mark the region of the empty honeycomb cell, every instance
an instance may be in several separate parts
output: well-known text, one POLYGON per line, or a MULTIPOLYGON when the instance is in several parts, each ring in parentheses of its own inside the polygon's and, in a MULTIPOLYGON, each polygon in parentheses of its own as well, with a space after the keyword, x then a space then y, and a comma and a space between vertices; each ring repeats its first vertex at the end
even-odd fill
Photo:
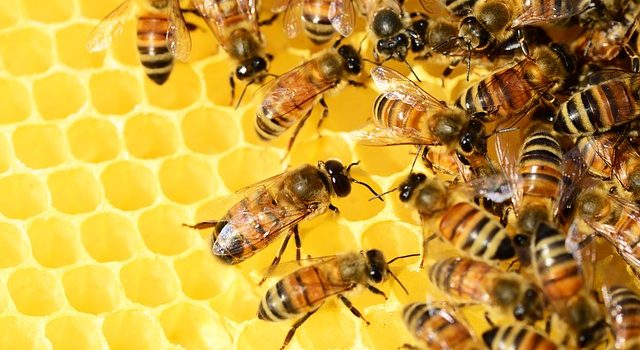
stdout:
POLYGON ((193 104, 201 96, 201 84, 200 79, 192 66, 179 63, 175 63, 169 78, 162 86, 158 85, 149 79, 145 79, 145 87, 148 99, 151 104, 158 107, 171 110, 176 110, 185 108, 193 104))
POLYGON ((326 215, 325 219, 316 219, 302 224, 299 229, 302 236, 302 256, 311 255, 312 257, 333 255, 339 252, 357 250, 358 246, 354 238, 354 232, 348 227, 337 222, 337 215, 330 211, 326 215), (335 215, 335 219, 331 217, 335 215))
POLYGON ((222 318, 231 320, 238 323, 254 319, 256 315, 256 308, 260 301, 260 297, 254 290, 255 284, 243 278, 236 278, 226 291, 211 299, 210 300, 211 308, 222 318))
POLYGON ((6 172, 11 167, 13 160, 11 146, 5 135, 0 135, 0 173, 6 172))
POLYGON ((65 296, 56 276, 48 271, 31 268, 29 269, 15 271, 7 280, 7 287, 17 310, 23 314, 33 316, 43 316, 48 315, 60 309, 64 304, 65 300, 65 296))
POLYGON ((235 146, 238 142, 240 137, 234 115, 228 113, 218 109, 208 108, 198 108, 186 114, 182 121, 182 132, 185 145, 190 149, 195 152, 206 154, 215 154, 227 151, 235 146))
POLYGON ((219 318, 214 315, 209 309, 186 303, 180 303, 169 307, 162 312, 159 317, 162 327, 166 336, 170 342, 180 345, 185 349, 189 350, 206 349, 227 349, 231 348, 231 338, 229 334, 221 323, 219 318))
POLYGON ((63 22, 70 18, 74 9, 74 2, 67 0, 59 0, 47 1, 46 6, 44 6, 42 2, 38 0, 22 0, 22 9, 27 18, 37 21, 48 23, 63 22))
POLYGON ((128 119, 124 128, 124 137, 127 149, 133 156, 144 159, 161 157, 175 153, 179 143, 178 131, 172 121, 167 117, 156 115, 143 114, 134 116, 128 119))
POLYGON ((64 213, 73 214, 86 213, 95 210, 102 200, 102 195, 99 183, 91 171, 85 168, 72 169, 59 171, 50 175, 48 179, 48 186, 51 194, 53 207, 64 213))
POLYGON ((201 300, 210 298, 215 296, 226 288, 234 279, 233 268, 218 261, 207 251, 200 250, 194 252, 189 255, 175 261, 175 269, 180 279, 183 292, 188 296, 193 299, 201 300))
POLYGON ((290 155, 291 163, 294 164, 306 163, 311 159, 321 160, 336 159, 348 160, 352 158, 350 147, 344 139, 338 135, 332 135, 326 134, 318 138, 317 139, 317 134, 308 139, 298 138, 296 141, 290 155))
POLYGON ((13 134, 13 144, 17 158, 27 166, 33 169, 37 169, 51 167, 62 163, 68 158, 68 152, 63 132, 56 124, 34 124, 21 126, 16 129, 13 134))
POLYGON ((382 250, 386 258, 389 259, 398 256, 416 253, 421 253, 422 234, 419 228, 415 228, 394 220, 395 221, 379 221, 369 226, 362 234, 362 246, 369 248, 375 247, 382 250))
POLYGON ((101 180, 108 200, 113 206, 122 210, 136 210, 151 205, 157 197, 158 191, 155 177, 151 171, 142 165, 133 162, 125 161, 110 164, 101 175, 101 180))
POLYGON ((69 129, 67 133, 68 140, 72 154, 78 159, 86 162, 95 163, 101 162, 115 158, 120 152, 122 147, 116 127, 109 121, 96 118, 85 117, 75 122, 69 129))
POLYGON ((18 19, 19 15, 19 9, 18 0, 5 0, 0 3, 0 29, 2 29, 10 27, 16 23, 18 19))
POLYGON ((219 160, 218 173, 222 179, 227 188, 233 191, 255 183, 282 172, 281 158, 275 151, 268 149, 261 149, 245 147, 237 147, 219 160), (242 177, 237 175, 242 173, 242 177))
POLYGON ((168 264, 159 259, 147 258, 133 261, 122 267, 120 271, 120 278, 127 298, 135 302, 152 307, 168 303, 175 299, 178 292, 177 277, 173 272, 168 264))
POLYGON ((46 32, 39 29, 31 28, 22 28, 0 35, 0 53, 4 63, 4 67, 10 74, 17 75, 25 75, 36 74, 44 72, 51 67, 53 58, 53 49, 51 39, 46 32))
MULTIPOLYGON (((292 323, 291 321, 275 322, 271 322, 260 320, 255 318, 243 324, 246 325, 243 327, 237 337, 238 341, 237 345, 237 349, 279 349, 283 343, 286 335, 292 323)), ((255 311, 257 314, 258 305, 255 305, 255 311)))
POLYGON ((165 195, 170 199, 176 202, 186 204, 190 204, 205 198, 214 192, 215 179, 215 175, 211 166, 205 159, 190 155, 185 155, 178 157, 165 160, 162 164, 159 171, 159 178, 162 189, 165 195))
POLYGON ((345 88, 329 96, 326 100, 329 110, 329 115, 323 125, 328 129, 335 131, 341 131, 348 132, 363 127, 372 117, 372 110, 375 99, 378 94, 374 89, 368 88, 362 88, 350 86, 346 86, 345 88), (339 113, 342 111, 348 111, 348 113, 339 113), (358 100, 358 104, 353 102, 358 100))
POLYGON ((163 205, 153 208, 141 214, 137 224, 141 235, 147 248, 153 252, 165 255, 175 255, 183 252, 193 245, 197 234, 192 230, 185 229, 182 224, 190 222, 188 212, 182 207, 170 205, 163 205))
POLYGON ((21 232, 19 228, 11 224, 0 222, 0 268, 5 268, 18 265, 30 256, 30 247, 26 236, 21 232))
MULTIPOLYGON (((202 73, 204 80, 206 96, 209 100, 216 105, 221 106, 232 106, 233 104, 231 100, 231 90, 229 82, 229 77, 235 68, 231 60, 227 59, 214 61, 208 64, 202 68, 202 73)), ((239 97, 240 92, 244 85, 243 83, 236 83, 236 89, 234 101, 236 104, 239 97)), ((248 101, 252 95, 250 94, 246 94, 244 103, 248 103, 248 101)))
POLYGON ((139 310, 125 310, 116 312, 106 317, 103 324, 103 332, 111 350, 126 350, 130 349, 143 350, 152 350, 161 349, 163 344, 162 330, 157 321, 149 313, 139 310))
POLYGON ((395 146, 375 147, 356 144, 354 148, 356 159, 361 161, 361 165, 364 170, 371 173, 382 176, 387 176, 401 172, 411 164, 415 158, 416 148, 412 146, 395 146))
MULTIPOLYGON (((441 299, 435 299, 436 295, 434 292, 436 288, 428 282, 427 274, 428 268, 422 269, 409 266, 404 266, 403 267, 399 260, 397 264, 394 262, 391 266, 391 270, 402 283, 409 292, 409 294, 407 294, 403 291, 398 283, 394 281, 391 288, 398 301, 404 305, 417 301, 424 301, 426 296, 434 298, 434 300, 443 300, 441 299)), ((441 297, 445 297, 444 293, 441 297)))
POLYGON ((199 15, 192 13, 183 13, 186 22, 198 26, 199 29, 190 31, 190 35, 192 43, 191 52, 189 58, 189 64, 215 56, 221 49, 216 43, 216 39, 211 31, 207 27, 207 26, 199 15))
POLYGON ((362 327, 362 336, 364 345, 370 349, 399 349, 404 343, 416 345, 415 340, 405 328, 401 316, 401 307, 397 310, 374 310, 370 312, 366 312, 365 316, 370 323, 368 327, 362 327))
MULTIPOLYGON (((351 192, 348 196, 341 198, 336 198, 332 199, 334 205, 341 209, 340 215, 346 219, 352 221, 366 220, 374 217, 384 209, 384 203, 379 200, 368 200, 375 196, 366 187, 354 183, 351 188, 351 192)), ((359 181, 364 182, 371 186, 377 193, 382 193, 380 186, 368 176, 365 176, 361 170, 354 166, 351 172, 352 176, 359 181)))
POLYGON ((72 307, 81 312, 97 314, 114 310, 119 304, 121 300, 121 292, 119 283, 117 278, 112 270, 105 266, 95 265, 82 266, 65 271, 62 277, 62 282, 67 299, 72 307))
POLYGON ((326 303, 322 308, 307 320, 296 335, 302 348, 307 349, 327 349, 331 348, 344 349, 353 348, 355 344, 356 326, 356 322, 363 322, 354 317, 352 313, 345 308, 344 312, 340 312, 344 307, 342 303, 334 300, 326 303))
POLYGON ((81 226, 81 236, 84 247, 92 258, 98 262, 121 261, 129 259, 139 248, 136 229, 132 222, 125 216, 116 213, 100 212, 86 219, 81 226))
POLYGON ((64 118, 77 111, 85 104, 86 98, 84 88, 76 77, 68 73, 57 72, 37 80, 33 83, 33 92, 36 105, 41 116, 45 119, 55 119, 64 118))
POLYGON ((25 120, 31 114, 32 106, 29 90, 20 82, 12 79, 0 79, 0 124, 5 124, 16 123, 25 120))
POLYGON ((54 268, 72 264, 78 259, 82 249, 79 232, 73 224, 66 220, 59 218, 49 217, 45 219, 36 219, 29 225, 28 232, 34 257, 42 266, 54 268))
POLYGON ((37 324, 38 320, 31 318, 27 318, 11 316, 0 316, 0 350, 13 350, 17 349, 24 350, 44 350, 50 348, 49 344, 40 328, 37 324))
POLYGON ((98 323, 96 319, 87 315, 67 315, 49 320, 45 328, 45 332, 46 336, 51 343, 53 350, 74 350, 97 349, 104 348, 104 341, 102 340, 98 323))
POLYGON ((30 174, 13 174, 0 179, 0 193, 3 193, 0 197, 0 212, 8 217, 18 219, 25 219, 41 213, 46 210, 48 203, 47 191, 46 187, 37 176, 30 174))
POLYGON ((144 74, 143 68, 141 64, 136 43, 136 30, 137 22, 133 17, 128 21, 122 26, 122 33, 114 38, 111 45, 108 49, 115 59, 122 65, 134 68, 128 70, 140 75, 144 80, 149 79, 144 74))
POLYGON ((141 88, 138 80, 128 72, 111 70, 93 74, 91 77, 89 87, 93 106, 102 114, 115 114, 119 115, 129 113, 141 100, 141 88))
POLYGON ((100 67, 103 63, 105 56, 105 52, 95 53, 89 52, 85 47, 87 38, 94 26, 87 24, 70 24, 56 31, 56 48, 58 55, 59 61, 66 66, 77 69, 83 69, 96 68, 100 67))

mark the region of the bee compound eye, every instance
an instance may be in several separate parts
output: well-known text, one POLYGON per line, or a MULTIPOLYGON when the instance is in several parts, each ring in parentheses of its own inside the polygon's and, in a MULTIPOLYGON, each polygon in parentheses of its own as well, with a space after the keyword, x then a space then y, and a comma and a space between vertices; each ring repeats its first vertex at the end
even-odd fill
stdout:
POLYGON ((344 197, 348 195, 351 191, 351 184, 350 179, 346 176, 340 173, 335 175, 336 176, 331 176, 331 180, 332 186, 334 191, 338 197, 344 197))

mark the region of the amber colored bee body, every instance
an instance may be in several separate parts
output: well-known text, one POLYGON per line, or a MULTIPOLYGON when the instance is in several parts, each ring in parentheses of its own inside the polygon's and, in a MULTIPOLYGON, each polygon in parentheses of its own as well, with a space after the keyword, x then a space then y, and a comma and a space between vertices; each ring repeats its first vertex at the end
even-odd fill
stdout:
POLYGON ((615 150, 615 159, 613 163, 613 172, 622 187, 627 191, 631 193, 634 199, 640 199, 640 150, 628 140, 621 140, 621 142, 617 143, 615 150))
POLYGON ((328 42, 333 37, 336 32, 345 37, 349 36, 353 30, 355 19, 355 14, 354 5, 351 0, 278 0, 271 11, 278 13, 284 12, 284 23, 285 31, 290 38, 294 37, 298 34, 300 25, 301 24, 306 35, 312 42, 319 45, 328 42))
POLYGON ((523 325, 516 324, 513 325, 494 327, 484 332, 482 337, 486 345, 492 350, 554 350, 559 347, 552 341, 540 333, 530 328, 523 325))
POLYGON ((617 350, 635 350, 640 349, 640 296, 635 292, 628 288, 621 286, 613 286, 609 288, 603 287, 603 294, 609 317, 609 322, 612 328, 615 339, 615 344, 614 348, 617 350))
POLYGON ((616 155, 616 151, 615 147, 619 140, 619 135, 611 133, 604 133, 602 134, 592 135, 579 138, 576 142, 576 144, 585 163, 589 165, 589 173, 594 176, 608 181, 612 177, 613 165, 616 155))
POLYGON ((544 308, 544 301, 541 293, 533 283, 527 281, 521 276, 515 273, 505 272, 484 262, 460 257, 441 260, 432 265, 429 272, 429 278, 438 288, 456 298, 468 301, 473 301, 497 307, 512 314, 516 319, 532 322, 542 319, 544 308))

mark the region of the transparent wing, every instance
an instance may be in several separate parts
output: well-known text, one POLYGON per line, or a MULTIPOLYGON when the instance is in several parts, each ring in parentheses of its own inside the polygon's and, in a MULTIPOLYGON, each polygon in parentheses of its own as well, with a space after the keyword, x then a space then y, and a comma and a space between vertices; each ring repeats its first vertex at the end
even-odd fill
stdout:
POLYGON ((285 32, 289 38, 293 38, 297 36, 300 31, 301 24, 300 24, 302 13, 302 0, 292 0, 288 2, 288 6, 286 7, 283 19, 283 24, 285 32))
POLYGON ((239 11, 252 25, 253 29, 255 33, 259 33, 259 25, 257 13, 256 0, 236 0, 239 11))
POLYGON ((87 50, 91 52, 96 52, 104 50, 111 45, 112 37, 119 35, 125 22, 137 11, 137 0, 126 0, 103 19, 90 34, 86 43, 87 50))
POLYGON ((576 191, 580 186, 584 177, 588 170, 589 166, 585 162, 580 150, 578 147, 573 147, 564 154, 562 162, 562 179, 559 188, 558 200, 555 201, 554 215, 558 215, 561 210, 566 207, 569 202, 574 198, 576 191))
POLYGON ((495 143, 497 158, 509 188, 512 195, 512 201, 514 209, 517 213, 523 195, 521 191, 521 186, 519 186, 520 178, 517 171, 517 151, 519 148, 515 142, 513 142, 513 136, 503 133, 498 133, 496 136, 496 143, 495 143))
POLYGON ((461 193, 465 193, 473 197, 484 197, 496 203, 503 203, 512 199, 514 191, 509 180, 502 174, 495 174, 497 175, 477 177, 461 182, 452 184, 450 188, 454 191, 461 193))
POLYGON ((345 37, 349 36, 352 32, 354 27, 355 21, 355 11, 354 6, 351 0, 332 0, 329 7, 328 17, 334 28, 341 35, 345 37))
POLYGON ((180 7, 179 0, 172 0, 168 10, 169 18, 169 28, 167 34, 167 44, 169 49, 177 60, 184 62, 186 62, 189 58, 191 50, 191 38, 180 7))
POLYGON ((398 72, 390 68, 382 66, 377 66, 371 70, 371 75, 377 87, 384 93, 386 98, 393 100, 399 100, 421 111, 440 110, 448 108, 446 103, 437 99, 425 91, 416 84, 398 72))
POLYGON ((383 128, 371 126, 364 129, 358 130, 350 133, 350 137, 362 145, 377 146, 406 145, 423 145, 425 146, 438 145, 435 139, 429 135, 424 135, 417 130, 412 128, 398 128, 394 127, 390 128, 383 128))
POLYGON ((511 27, 515 28, 529 25, 542 24, 563 19, 568 18, 583 12, 590 6, 590 0, 566 0, 561 2, 553 2, 552 6, 561 6, 565 8, 565 11, 558 11, 559 9, 553 9, 550 14, 545 10, 539 8, 539 4, 546 4, 546 2, 533 2, 535 5, 527 7, 525 9, 512 23, 511 27), (558 3, 561 5, 554 5, 558 3))
POLYGON ((338 255, 328 255, 330 256, 311 257, 303 258, 299 260, 294 260, 282 262, 281 261, 278 265, 265 268, 260 273, 266 278, 277 276, 282 276, 290 273, 301 268, 333 261, 335 261, 338 255))
POLYGON ((219 43, 225 51, 229 52, 230 48, 227 36, 224 30, 225 22, 220 8, 216 0, 191 0, 194 6, 205 20, 219 43))

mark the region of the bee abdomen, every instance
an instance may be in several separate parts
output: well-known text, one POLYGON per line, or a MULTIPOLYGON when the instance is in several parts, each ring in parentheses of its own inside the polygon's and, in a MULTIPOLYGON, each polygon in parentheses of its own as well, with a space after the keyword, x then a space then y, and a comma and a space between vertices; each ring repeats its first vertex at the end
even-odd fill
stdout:
POLYGON ((172 70, 174 57, 167 47, 166 35, 169 29, 169 23, 166 17, 146 17, 142 16, 138 18, 137 41, 138 50, 141 62, 147 75, 156 83, 161 85, 167 80, 172 70))
POLYGON ((527 327, 520 325, 514 325, 510 326, 505 326, 495 327, 483 333, 482 337, 486 345, 493 350, 501 349, 518 350, 552 350, 557 349, 557 346, 550 340, 541 334, 527 327))
POLYGON ((289 128, 291 124, 287 123, 284 119, 277 116, 268 108, 263 105, 259 107, 256 117, 255 129, 259 137, 264 140, 271 140, 285 132, 289 128))
POLYGON ((417 110, 410 105, 398 100, 393 100, 386 98, 384 94, 378 96, 375 101, 373 110, 374 112, 375 123, 380 127, 393 128, 402 128, 400 129, 411 128, 422 131, 423 127, 421 123, 424 119, 424 113, 417 110))
POLYGON ((628 288, 620 286, 615 286, 610 289, 610 298, 607 302, 607 307, 610 317, 616 340, 616 349, 637 349, 640 345, 640 297, 628 288))
POLYGON ((436 285, 441 290, 456 297, 482 302, 486 302, 488 296, 482 282, 485 277, 490 273, 495 272, 493 267, 482 262, 464 258, 448 258, 437 262, 430 267, 429 277, 432 283, 436 285))
POLYGON ((403 311, 403 317, 408 329, 417 337, 422 340, 431 347, 438 349, 473 349, 473 338, 468 329, 446 310, 438 307, 430 307, 426 304, 422 303, 413 303, 406 306, 403 311))
POLYGON ((545 132, 531 134, 525 141, 522 150, 519 162, 519 174, 523 177, 522 188, 524 195, 552 197, 557 194, 562 176, 562 150, 557 140, 551 135, 545 132))
POLYGON ((260 304, 258 312, 258 318, 269 321, 278 321, 295 317, 301 314, 315 310, 323 304, 325 298, 329 296, 325 286, 329 283, 322 277, 318 269, 314 266, 310 266, 298 270, 284 277, 267 291, 260 304))
POLYGON ((310 40, 317 44, 321 44, 329 41, 335 32, 332 24, 328 17, 329 9, 331 1, 323 0, 304 1, 302 14, 304 29, 310 40))

